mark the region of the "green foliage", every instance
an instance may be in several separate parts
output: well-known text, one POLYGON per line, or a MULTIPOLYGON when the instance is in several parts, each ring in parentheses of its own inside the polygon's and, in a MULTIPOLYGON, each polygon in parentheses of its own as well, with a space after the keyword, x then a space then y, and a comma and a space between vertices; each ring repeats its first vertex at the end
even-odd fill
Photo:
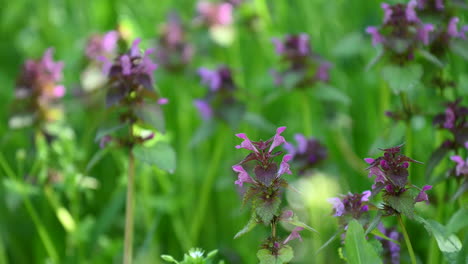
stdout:
POLYGON ((376 252, 375 247, 367 241, 364 235, 364 231, 362 227, 356 220, 352 220, 348 225, 348 229, 346 233, 345 243, 346 257, 347 261, 351 264, 355 264, 376 263, 374 264, 382 263, 376 252))
POLYGON ((234 240, 235 239, 247 233, 252 230, 256 225, 257 227, 258 222, 256 218, 255 214, 252 214, 252 216, 248 223, 234 236, 234 240))
MULTIPOLYGON (((184 258, 182 261, 178 261, 173 257, 169 255, 161 255, 161 258, 165 261, 169 263, 184 264, 210 264, 215 263, 213 259, 217 253, 217 250, 214 250, 208 253, 206 257, 204 256, 204 252, 202 249, 198 248, 191 248, 187 254, 184 254, 184 258)), ((219 261, 218 264, 220 264, 224 263, 223 261, 219 261)))
POLYGON ((146 146, 138 145, 133 148, 133 153, 137 159, 150 165, 154 165, 163 170, 173 173, 176 167, 176 156, 175 152, 172 147, 168 143, 162 142, 158 142, 155 144, 150 146, 146 146))
POLYGON ((287 263, 293 259, 294 255, 293 250, 290 246, 286 245, 283 245, 280 250, 279 250, 277 255, 273 255, 268 249, 261 249, 257 252, 257 256, 260 262, 258 263, 263 264, 282 264, 287 263))
POLYGON ((253 204, 256 215, 257 214, 264 224, 269 224, 272 219, 276 215, 281 203, 281 197, 276 197, 267 201, 263 201, 263 199, 258 197, 254 200, 254 204, 253 204))
POLYGON ((386 66, 382 69, 382 77, 388 82, 389 86, 395 94, 399 94, 402 92, 411 92, 414 88, 414 87, 418 85, 422 76, 423 72, 421 65, 416 64, 412 64, 403 67, 399 66, 390 65, 386 66))
POLYGON ((391 196, 389 195, 384 197, 384 200, 386 204, 387 204, 400 213, 405 215, 410 218, 414 218, 414 214, 415 196, 416 195, 412 194, 411 190, 408 190, 398 196, 391 196))

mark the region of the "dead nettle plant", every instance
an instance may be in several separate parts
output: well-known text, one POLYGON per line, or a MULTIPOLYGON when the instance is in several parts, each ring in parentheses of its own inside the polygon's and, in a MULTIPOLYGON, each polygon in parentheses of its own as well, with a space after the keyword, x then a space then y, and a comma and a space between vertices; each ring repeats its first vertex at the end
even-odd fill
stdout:
POLYGON ((155 165, 159 168, 172 172, 175 168, 175 153, 168 143, 161 141, 161 135, 164 131, 164 120, 161 105, 168 103, 168 99, 161 97, 153 85, 153 73, 157 66, 150 57, 153 51, 149 49, 142 53, 139 48, 140 39, 136 39, 127 52, 118 56, 113 60, 109 60, 105 57, 100 57, 103 63, 103 71, 107 78, 106 106, 108 107, 110 124, 98 131, 97 138, 101 147, 112 146, 127 150, 129 160, 128 165, 127 195, 126 202, 125 233, 123 263, 127 264, 132 263, 133 225, 134 191, 135 158, 151 165, 155 165))
POLYGON ((235 235, 235 239, 250 231, 259 224, 270 226, 271 230, 271 234, 265 239, 257 253, 260 263, 266 264, 275 263, 288 263, 294 256, 292 247, 287 244, 292 240, 297 239, 302 240, 299 232, 304 229, 316 232, 314 229, 299 221, 291 210, 280 210, 284 189, 288 187, 288 182, 281 176, 285 174, 292 174, 288 163, 293 156, 289 154, 283 155, 283 151, 274 151, 275 148, 286 142, 284 138, 281 134, 287 127, 279 127, 273 137, 265 141, 251 141, 245 133, 235 134, 244 141, 235 147, 238 149, 246 149, 251 152, 240 162, 231 168, 238 174, 238 179, 234 182, 239 187, 244 189, 243 198, 243 205, 250 204, 251 208, 251 218, 245 227, 235 235), (277 230, 279 222, 283 222, 295 226, 290 235, 285 238, 280 237, 277 230), (250 175, 248 170, 251 170, 250 175))

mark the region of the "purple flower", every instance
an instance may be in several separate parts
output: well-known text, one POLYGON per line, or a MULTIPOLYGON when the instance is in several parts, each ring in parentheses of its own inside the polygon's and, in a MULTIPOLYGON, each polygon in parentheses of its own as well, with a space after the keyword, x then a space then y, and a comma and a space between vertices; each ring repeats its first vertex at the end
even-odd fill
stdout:
POLYGON ((273 141, 270 147, 269 151, 271 152, 273 149, 282 144, 285 143, 285 140, 283 136, 281 136, 281 133, 287 128, 285 127, 279 127, 276 131, 276 133, 273 139, 273 141))
POLYGON ((287 211, 283 211, 280 217, 281 220, 287 220, 285 221, 292 219, 293 215, 294 215, 293 211, 289 210, 285 210, 287 211))
POLYGON ((361 194, 358 193, 354 194, 350 193, 346 195, 341 195, 342 198, 337 197, 329 198, 327 201, 331 203, 335 212, 334 216, 341 217, 341 216, 350 215, 355 219, 359 219, 363 213, 368 211, 368 205, 366 204, 369 200, 371 193, 370 191, 365 191, 361 194))
POLYGON ((331 64, 327 62, 323 62, 325 63, 321 63, 318 68, 315 77, 316 79, 323 82, 328 82, 330 78, 329 75, 329 71, 331 67, 331 64))
POLYGON ((215 3, 202 1, 197 4, 197 10, 199 15, 198 19, 202 21, 210 26, 226 26, 232 24, 233 20, 233 6, 229 3, 215 3))
POLYGON ((329 198, 327 201, 333 205, 333 210, 334 208, 335 212, 334 216, 342 216, 345 212, 344 204, 343 203, 340 198, 334 197, 333 198, 329 198))
POLYGON ((418 28, 418 38, 425 44, 423 45, 428 45, 429 43, 429 32, 431 32, 434 30, 434 26, 431 24, 426 24, 422 27, 418 28))
MULTIPOLYGON (((382 244, 383 250, 383 257, 386 262, 384 263, 399 264, 400 262, 400 246, 397 244, 393 242, 380 237, 376 236, 376 239, 380 240, 382 244)), ((378 226, 379 231, 380 231, 385 235, 391 239, 399 242, 401 238, 401 234, 394 229, 386 229, 381 222, 378 226)))
POLYGON ((416 0, 411 0, 408 4, 406 8, 406 17, 408 21, 413 22, 418 22, 419 20, 419 19, 416 14, 415 9, 417 5, 417 4, 416 0))
POLYGON ((372 37, 372 45, 376 46, 378 44, 383 42, 384 41, 384 37, 380 34, 378 28, 374 26, 370 26, 366 28, 366 33, 370 34, 372 37))
POLYGON ((297 227, 295 228, 294 228, 290 235, 284 240, 283 244, 286 244, 291 241, 295 239, 299 239, 302 243, 302 238, 299 233, 301 231, 305 228, 301 227, 297 227))
POLYGON ((240 134, 236 134, 235 136, 245 140, 239 145, 235 146, 238 149, 243 148, 249 150, 251 150, 258 153, 258 151, 254 145, 252 143, 245 133, 238 133, 240 134))
POLYGON ((93 35, 88 41, 86 48, 86 55, 91 59, 95 60, 101 56, 106 57, 111 56, 114 54, 117 47, 117 43, 119 38, 119 33, 116 31, 110 31, 102 35, 93 35))
POLYGON ((302 174, 307 170, 315 167, 321 162, 327 158, 327 150, 320 141, 314 138, 307 139, 304 135, 300 134, 296 134, 295 139, 297 143, 297 148, 289 143, 285 144, 284 147, 289 153, 293 155, 293 162, 299 166, 299 173, 302 174))
POLYGON ((462 157, 457 155, 453 156, 451 156, 451 160, 457 163, 456 170, 456 176, 467 175, 468 175, 468 158, 464 161, 462 157))
POLYGON ((392 15, 392 9, 390 5, 386 3, 382 3, 381 6, 381 7, 384 11, 384 23, 388 23, 388 22, 390 19, 392 15))
POLYGON ((428 196, 425 192, 428 190, 432 189, 432 186, 430 185, 425 185, 417 196, 415 200, 415 202, 429 201, 428 200, 428 196))
POLYGON ((458 30, 457 25, 459 21, 459 18, 457 17, 453 17, 452 19, 451 17, 447 30, 448 35, 455 38, 460 36, 458 30))
POLYGON ((198 71, 199 76, 202 78, 202 83, 209 86, 209 87, 212 91, 216 91, 220 89, 221 83, 221 77, 216 70, 211 70, 201 67, 198 71))
POLYGON ((254 181, 244 169, 241 165, 236 165, 232 166, 233 171, 238 173, 238 180, 235 181, 235 184, 241 187, 243 186, 243 183, 254 183, 254 181))
POLYGON ((283 174, 292 174, 292 172, 290 170, 290 165, 287 163, 292 159, 292 155, 290 154, 286 154, 288 155, 284 155, 278 171, 278 177, 283 174))
POLYGON ((212 118, 213 114, 213 112, 211 106, 205 101, 200 99, 196 99, 195 101, 194 99, 194 104, 201 116, 203 120, 209 120, 212 118))

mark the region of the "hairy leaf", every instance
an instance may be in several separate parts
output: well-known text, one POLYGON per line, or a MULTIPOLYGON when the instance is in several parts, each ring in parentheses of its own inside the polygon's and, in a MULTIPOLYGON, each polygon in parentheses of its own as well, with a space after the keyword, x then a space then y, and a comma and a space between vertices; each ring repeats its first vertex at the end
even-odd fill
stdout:
POLYGON ((387 204, 400 213, 401 213, 412 219, 413 217, 414 219, 414 211, 415 197, 411 194, 409 190, 408 190, 399 196, 391 196, 389 195, 384 197, 384 200, 387 204))
POLYGON ((468 226, 468 220, 467 222, 468 216, 468 208, 462 208, 456 212, 451 218, 447 224, 447 232, 450 233, 456 233, 460 230, 468 226))
POLYGON ((248 222, 234 237, 234 239, 235 239, 247 233, 253 229, 258 223, 256 218, 254 213, 248 222))
POLYGON ((156 144, 148 147, 140 145, 135 146, 133 149, 133 153, 138 160, 142 161, 151 165, 154 165, 163 170, 173 173, 176 167, 176 156, 175 152, 171 146, 167 143, 163 142, 157 142, 156 144))
POLYGON ((422 76, 423 72, 421 65, 415 64, 403 67, 393 66, 394 65, 385 66, 382 70, 382 74, 384 79, 388 82, 389 86, 395 94, 399 94, 401 92, 410 92, 419 82, 422 76))
POLYGON ((280 264, 287 263, 293 258, 294 254, 292 248, 287 245, 282 247, 279 251, 277 256, 272 255, 270 251, 266 249, 261 249, 257 252, 257 256, 260 262, 260 264, 280 264))

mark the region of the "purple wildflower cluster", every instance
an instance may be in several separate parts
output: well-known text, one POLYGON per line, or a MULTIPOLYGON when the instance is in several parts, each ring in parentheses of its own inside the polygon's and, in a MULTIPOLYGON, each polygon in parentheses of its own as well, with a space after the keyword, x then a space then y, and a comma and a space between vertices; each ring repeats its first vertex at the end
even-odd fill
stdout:
POLYGON ((187 40, 185 30, 178 15, 174 13, 171 13, 168 18, 168 22, 163 26, 156 50, 156 57, 158 62, 167 69, 173 71, 178 71, 184 68, 188 64, 190 63, 194 53, 194 48, 187 40))
MULTIPOLYGON (((118 56, 113 62, 102 56, 99 58, 103 63, 103 73, 108 76, 106 103, 108 107, 117 106, 126 110, 120 113, 119 120, 122 123, 131 125, 135 123, 149 124, 153 129, 161 129, 161 127, 153 122, 154 118, 148 118, 148 114, 152 115, 156 115, 161 112, 160 106, 167 103, 168 99, 161 97, 155 90, 153 84, 153 73, 157 66, 152 60, 149 55, 154 51, 150 49, 146 51, 142 54, 138 46, 140 39, 136 39, 132 44, 129 51, 118 56)), ((101 138, 101 147, 112 141, 116 141, 119 145, 130 146, 150 139, 155 135, 151 134, 143 137, 131 135, 131 138, 126 137, 118 138, 107 135, 101 138)))
POLYGON ((384 18, 382 26, 370 26, 366 28, 366 32, 372 36, 372 44, 374 45, 382 44, 386 52, 390 55, 390 59, 395 63, 399 64, 403 64, 414 59, 414 51, 423 45, 429 45, 430 39, 430 32, 434 31, 434 25, 423 23, 416 14, 417 1, 413 0, 406 4, 399 4, 391 5, 386 3, 382 3, 381 6, 384 12, 384 18))
POLYGON ((65 93, 65 87, 60 84, 62 77, 63 62, 55 62, 53 59, 53 49, 49 48, 44 54, 42 58, 37 60, 27 60, 24 64, 20 74, 16 82, 15 95, 16 103, 14 106, 14 115, 10 120, 10 126, 15 128, 33 124, 41 128, 46 123, 59 120, 62 114, 59 102, 59 99, 63 97, 65 93))
POLYGON ((235 94, 237 89, 233 79, 231 70, 225 66, 221 66, 216 69, 212 70, 205 68, 201 68, 198 70, 198 74, 201 78, 201 83, 209 87, 206 96, 202 99, 195 99, 194 104, 201 116, 205 121, 211 120, 214 116, 228 122, 232 121, 232 114, 237 110, 242 113, 244 109, 244 105, 236 99, 235 94))
POLYGON ((437 115, 434 117, 433 124, 437 127, 449 131, 452 135, 453 140, 448 140, 443 143, 443 147, 455 150, 463 147, 466 142, 468 142, 468 107, 460 105, 462 99, 458 99, 454 101, 447 103, 446 106, 445 112, 437 115))
POLYGON ((313 138, 307 138, 301 134, 296 134, 295 139, 297 143, 297 147, 287 142, 284 146, 288 153, 293 156, 292 162, 296 164, 299 169, 299 173, 302 174, 308 170, 317 167, 317 165, 327 158, 327 150, 325 146, 317 139, 313 138))
POLYGON ((298 34, 296 35, 286 35, 282 40, 275 37, 272 41, 275 47, 276 52, 281 58, 283 66, 279 71, 273 70, 272 74, 275 80, 275 85, 285 85, 292 89, 296 87, 301 88, 310 86, 318 82, 329 82, 329 71, 331 67, 330 63, 324 60, 318 55, 311 50, 309 36, 306 34, 298 34))
POLYGON ((371 192, 367 190, 362 193, 354 193, 356 194, 349 193, 346 195, 341 195, 341 197, 337 197, 329 198, 328 200, 333 206, 334 212, 334 216, 338 217, 341 226, 345 229, 349 222, 353 219, 357 220, 364 223, 368 222, 368 214, 365 212, 368 212, 369 208, 368 202, 371 195, 371 192))
POLYGON ((272 235, 263 243, 262 248, 268 250, 272 256, 278 256, 281 249, 285 247, 287 243, 294 239, 302 240, 298 232, 304 229, 304 225, 298 225, 293 212, 289 210, 279 212, 283 190, 289 185, 282 175, 287 174, 292 174, 289 163, 292 158, 292 154, 287 154, 283 156, 280 162, 275 161, 277 157, 282 155, 283 151, 275 151, 275 148, 280 146, 286 142, 282 134, 287 127, 279 127, 273 137, 265 141, 251 141, 245 133, 236 134, 237 137, 243 139, 240 145, 235 146, 238 149, 246 149, 251 151, 242 161, 232 167, 233 171, 238 173, 238 178, 234 183, 240 187, 244 187, 244 183, 249 185, 243 195, 243 203, 252 203, 254 221, 272 226, 272 235), (286 239, 282 240, 276 235, 276 226, 279 221, 294 224, 295 220, 297 226, 286 239), (253 177, 245 168, 251 168, 251 162, 255 162, 252 166, 253 177))
POLYGON ((381 149, 384 151, 384 155, 375 159, 371 158, 366 158, 365 161, 370 165, 367 169, 369 172, 369 177, 376 176, 374 184, 372 187, 372 195, 374 196, 383 190, 384 208, 386 215, 391 215, 399 213, 407 213, 409 217, 412 217, 412 211, 407 211, 402 209, 402 198, 405 198, 405 207, 412 208, 416 202, 428 201, 428 197, 425 192, 433 187, 429 185, 425 185, 416 196, 410 193, 410 188, 416 187, 408 184, 408 178, 409 176, 408 169, 410 162, 421 163, 401 154, 401 146, 402 145, 386 149, 381 149))
POLYGON ((99 57, 103 57, 110 58, 114 56, 117 50, 117 45, 120 37, 118 31, 109 31, 102 35, 96 34, 90 37, 87 44, 85 52, 87 57, 92 60, 98 60, 99 57))
POLYGON ((223 26, 230 26, 233 22, 233 5, 229 2, 222 2, 218 3, 202 1, 197 4, 197 9, 198 15, 196 21, 202 24, 204 24, 210 27, 223 26))

